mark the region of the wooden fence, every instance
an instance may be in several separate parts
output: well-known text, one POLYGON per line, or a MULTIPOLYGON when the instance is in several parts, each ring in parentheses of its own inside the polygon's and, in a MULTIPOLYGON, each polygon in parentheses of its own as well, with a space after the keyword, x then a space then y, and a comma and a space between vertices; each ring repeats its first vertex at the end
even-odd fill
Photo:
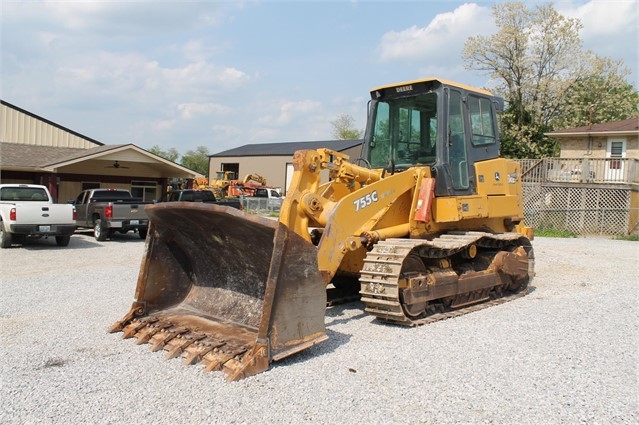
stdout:
POLYGON ((522 178, 524 190, 524 206, 526 223, 538 229, 550 229, 570 232, 581 235, 639 235, 639 159, 626 159, 543 158, 534 160, 528 159, 517 160, 522 164, 522 178))

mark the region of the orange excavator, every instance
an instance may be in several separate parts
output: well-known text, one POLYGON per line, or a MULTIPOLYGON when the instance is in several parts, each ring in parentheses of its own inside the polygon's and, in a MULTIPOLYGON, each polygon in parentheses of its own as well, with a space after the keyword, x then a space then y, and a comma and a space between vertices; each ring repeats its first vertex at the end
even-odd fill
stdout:
POLYGON ((256 189, 264 187, 268 184, 265 178, 258 174, 247 174, 242 181, 236 180, 231 182, 228 188, 228 196, 254 196, 256 189))

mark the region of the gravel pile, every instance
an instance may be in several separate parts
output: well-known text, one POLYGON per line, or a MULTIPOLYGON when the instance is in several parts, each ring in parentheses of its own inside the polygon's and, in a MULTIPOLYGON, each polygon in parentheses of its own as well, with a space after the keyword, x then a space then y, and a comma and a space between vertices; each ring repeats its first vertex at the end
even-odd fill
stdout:
POLYGON ((532 293, 517 300, 460 317, 412 329, 380 324, 364 313, 359 302, 328 308, 326 318, 329 341, 275 364, 265 373, 234 383, 225 383, 221 372, 205 373, 201 365, 184 367, 180 359, 164 360, 165 352, 151 353, 148 347, 106 332, 107 328, 127 312, 132 302, 144 245, 135 235, 122 235, 111 241, 97 242, 89 235, 74 235, 68 248, 58 248, 53 240, 32 241, 27 246, 1 250, 0 323, 0 424, 154 423, 299 424, 528 423, 532 424, 577 423, 638 423, 639 314, 638 309, 639 243, 592 238, 568 239, 538 238, 534 241, 537 275, 532 293))

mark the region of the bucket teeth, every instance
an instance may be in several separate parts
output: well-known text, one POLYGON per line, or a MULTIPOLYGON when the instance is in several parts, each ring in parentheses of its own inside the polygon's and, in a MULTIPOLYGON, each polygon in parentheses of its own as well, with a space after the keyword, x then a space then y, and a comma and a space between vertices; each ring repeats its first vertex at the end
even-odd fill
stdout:
POLYGON ((152 337, 150 341, 151 345, 151 351, 155 352, 161 350, 168 342, 182 334, 183 334, 189 331, 186 327, 176 327, 174 328, 166 329, 158 333, 152 337))
POLYGON ((249 350, 244 345, 233 349, 221 350, 217 349, 206 354, 202 360, 202 362, 205 366, 205 371, 214 371, 221 370, 228 376, 236 372, 237 368, 241 367, 240 357, 249 350))
POLYGON ((225 345, 227 343, 223 340, 217 340, 207 339, 207 340, 190 345, 185 351, 183 355, 185 358, 184 365, 192 365, 201 361, 204 356, 208 353, 225 345))
POLYGON ((229 359, 222 365, 222 369, 226 376, 230 376, 232 375, 239 370, 240 370, 242 365, 240 361, 235 357, 229 359))
POLYGON ((204 357, 202 361, 205 365, 205 371, 209 372, 212 371, 216 371, 221 370, 224 364, 233 358, 233 356, 219 351, 209 353, 204 357))
POLYGON ((159 319, 156 317, 150 316, 139 319, 136 319, 126 326, 123 331, 123 338, 126 339, 130 338, 136 335, 137 332, 150 324, 157 322, 159 319))
POLYGON ((137 340, 136 344, 140 345, 149 342, 152 337, 159 332, 173 326, 172 322, 164 321, 158 321, 158 322, 151 324, 138 332, 136 335, 137 340))
POLYGON ((169 345, 172 346, 167 354, 166 358, 169 359, 175 358, 181 355, 185 349, 194 343, 206 337, 205 333, 195 332, 191 332, 193 333, 188 333, 172 340, 165 348, 165 349, 169 347, 169 345))

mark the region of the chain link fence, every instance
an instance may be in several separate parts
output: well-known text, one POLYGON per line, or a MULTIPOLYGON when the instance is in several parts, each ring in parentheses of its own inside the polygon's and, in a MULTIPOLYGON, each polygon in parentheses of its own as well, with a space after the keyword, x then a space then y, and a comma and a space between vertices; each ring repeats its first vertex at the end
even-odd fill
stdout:
POLYGON ((250 213, 263 215, 278 214, 282 206, 283 198, 270 198, 252 197, 243 196, 241 199, 242 206, 244 211, 250 213))

